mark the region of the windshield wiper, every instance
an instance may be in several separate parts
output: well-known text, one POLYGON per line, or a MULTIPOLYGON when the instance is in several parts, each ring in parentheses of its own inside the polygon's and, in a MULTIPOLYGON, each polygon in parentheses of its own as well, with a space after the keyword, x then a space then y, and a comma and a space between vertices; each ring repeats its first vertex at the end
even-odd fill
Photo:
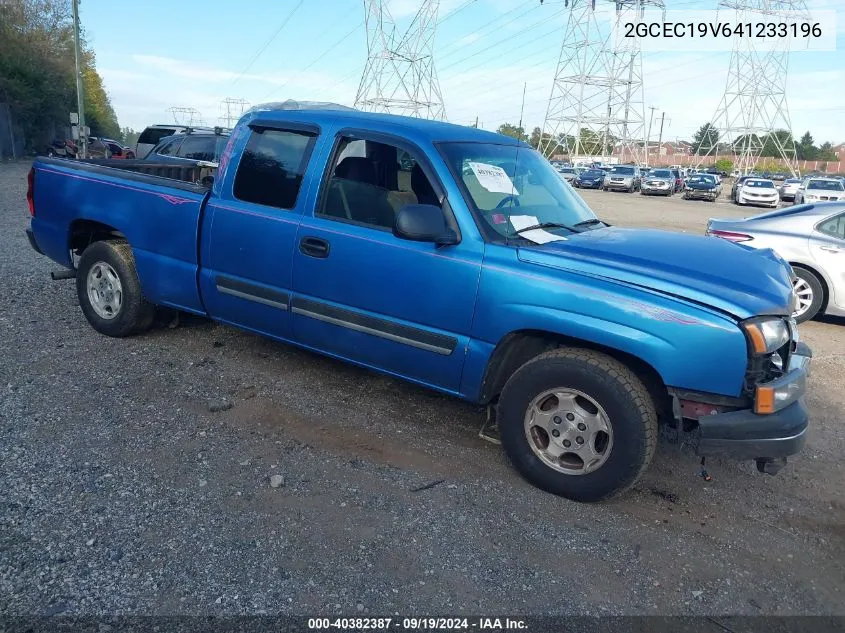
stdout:
POLYGON ((578 230, 568 225, 554 222, 543 222, 537 224, 522 228, 514 231, 513 235, 520 235, 521 233, 533 230, 553 228, 561 228, 566 229, 573 233, 578 233, 578 230))
POLYGON ((587 220, 581 221, 573 225, 573 227, 589 226, 596 224, 606 224, 606 223, 596 218, 592 218, 587 220))

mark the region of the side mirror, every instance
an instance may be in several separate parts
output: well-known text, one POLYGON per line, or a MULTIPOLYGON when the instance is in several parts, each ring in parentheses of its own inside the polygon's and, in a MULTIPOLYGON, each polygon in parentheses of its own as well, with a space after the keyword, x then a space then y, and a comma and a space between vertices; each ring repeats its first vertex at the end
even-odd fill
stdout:
POLYGON ((441 245, 457 244, 458 240, 453 230, 448 227, 443 210, 439 207, 427 204, 407 204, 399 210, 393 229, 393 234, 397 237, 413 241, 426 242, 431 242, 441 245))

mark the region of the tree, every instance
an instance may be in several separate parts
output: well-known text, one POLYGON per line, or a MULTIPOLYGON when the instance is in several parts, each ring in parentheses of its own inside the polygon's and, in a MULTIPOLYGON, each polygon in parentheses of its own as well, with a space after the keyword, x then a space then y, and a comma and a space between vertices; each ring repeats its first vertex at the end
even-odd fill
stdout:
POLYGON ((127 146, 132 146, 136 143, 140 133, 131 128, 127 127, 122 127, 120 133, 120 140, 127 146))
POLYGON ((778 130, 763 137, 762 144, 761 156, 766 157, 781 157, 781 148, 787 157, 792 157, 793 151, 793 139, 791 133, 787 130, 778 130))
POLYGON ((817 160, 832 161, 836 161, 838 160, 835 154, 832 149, 832 144, 829 142, 824 142, 819 148, 818 153, 817 160))
MULTIPOLYGON (((69 125, 69 113, 76 110, 76 93, 72 19, 69 0, 16 0, 12 2, 0 2, 0 100, 8 102, 14 119, 23 130, 28 149, 42 147, 54 138, 66 136, 69 125)), ((110 136, 119 134, 116 117, 95 67, 94 55, 82 39, 82 73, 86 96, 86 122, 94 134, 110 136)))
POLYGON ((525 133, 524 128, 510 123, 504 123, 497 128, 496 132, 520 140, 527 141, 528 137, 525 133))
POLYGON ((732 160, 723 158, 715 161, 714 167, 717 171, 730 173, 733 169, 734 164, 732 160))
POLYGON ((528 143, 543 154, 547 159, 560 152, 559 140, 554 138, 551 134, 542 132, 541 127, 535 127, 532 132, 528 143))
POLYGON ((799 159, 804 160, 816 160, 818 154, 818 150, 815 146, 813 137, 808 130, 801 138, 796 147, 799 159))
POLYGON ((692 144, 692 152, 697 155, 706 154, 710 152, 715 147, 718 142, 720 135, 717 129, 709 122, 701 126, 694 136, 692 144))

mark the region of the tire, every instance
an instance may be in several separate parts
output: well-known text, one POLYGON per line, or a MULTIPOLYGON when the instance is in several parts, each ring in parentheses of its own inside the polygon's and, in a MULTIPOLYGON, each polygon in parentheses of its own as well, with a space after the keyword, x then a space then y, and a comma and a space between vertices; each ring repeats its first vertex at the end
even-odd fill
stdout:
POLYGON ((96 241, 85 249, 80 259, 76 277, 77 295, 84 315, 93 328, 102 334, 113 337, 124 337, 149 329, 155 314, 155 306, 143 297, 131 248, 125 241, 96 241), (98 303, 97 297, 104 297, 98 303))
POLYGON ((795 289, 799 294, 799 302, 803 297, 805 300, 809 299, 809 304, 804 312, 797 312, 793 314, 794 317, 799 324, 812 319, 818 314, 822 307, 824 299, 824 290, 821 282, 817 276, 812 272, 806 269, 798 267, 794 267, 794 271, 797 279, 794 285, 795 289))
MULTIPOLYGON (((653 457, 657 440, 657 417, 653 402, 644 385, 631 370, 618 361, 602 353, 580 348, 560 348, 540 355, 520 367, 505 384, 498 404, 498 421, 503 448, 516 469, 531 483, 546 491, 575 501, 594 502, 619 494, 634 484, 646 469, 653 457), (551 398, 560 407, 561 401, 553 395, 543 396, 550 390, 577 392, 572 402, 560 408, 567 421, 571 410, 574 421, 570 424, 558 416, 559 426, 551 416, 547 424, 562 430, 555 448, 564 451, 565 436, 579 437, 576 422, 584 412, 597 414, 582 419, 596 428, 592 420, 604 419, 610 431, 604 438, 604 451, 597 460, 581 462, 581 471, 596 461, 596 467, 590 472, 578 473, 576 449, 560 456, 555 463, 572 467, 568 473, 555 468, 541 458, 537 441, 542 438, 542 427, 529 425, 530 411, 547 416, 533 406, 536 399, 545 407, 551 398)), ((587 427, 587 442, 569 446, 598 449, 602 431, 591 433, 587 427)), ((551 442, 551 435, 546 433, 545 438, 551 442)))

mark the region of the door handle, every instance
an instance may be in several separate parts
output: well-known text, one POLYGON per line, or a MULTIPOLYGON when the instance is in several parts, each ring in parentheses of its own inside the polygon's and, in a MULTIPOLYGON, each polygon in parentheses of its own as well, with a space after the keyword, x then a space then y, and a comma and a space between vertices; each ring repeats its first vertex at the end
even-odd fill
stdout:
POLYGON ((838 253, 842 252, 843 249, 837 247, 825 246, 819 246, 820 250, 821 250, 832 253, 838 253))
POLYGON ((330 246, 328 241, 319 238, 309 237, 305 237, 300 240, 299 246, 300 252, 308 256, 319 258, 325 258, 329 256, 330 246))

